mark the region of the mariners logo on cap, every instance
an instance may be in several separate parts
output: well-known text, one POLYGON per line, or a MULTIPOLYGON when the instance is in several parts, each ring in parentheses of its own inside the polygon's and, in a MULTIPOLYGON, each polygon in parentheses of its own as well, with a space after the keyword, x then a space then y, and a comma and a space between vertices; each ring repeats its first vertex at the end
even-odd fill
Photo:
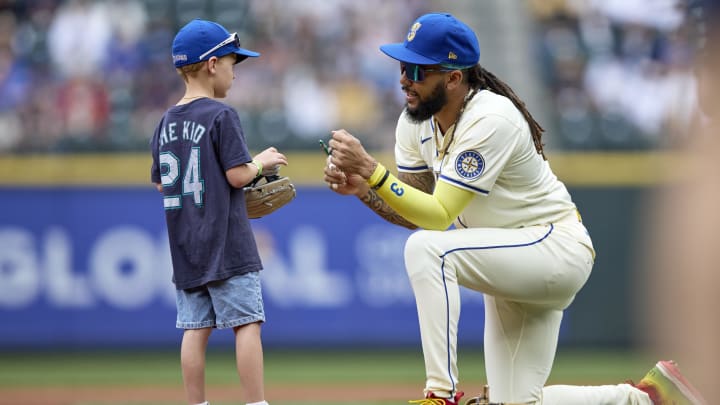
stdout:
POLYGON ((485 164, 484 159, 479 152, 472 150, 467 150, 458 155, 455 161, 455 170, 462 178, 470 180, 474 179, 480 176, 484 170, 485 164))
POLYGON ((411 41, 415 38, 417 30, 421 27, 421 23, 417 22, 415 22, 411 27, 409 32, 407 36, 407 41, 411 41))

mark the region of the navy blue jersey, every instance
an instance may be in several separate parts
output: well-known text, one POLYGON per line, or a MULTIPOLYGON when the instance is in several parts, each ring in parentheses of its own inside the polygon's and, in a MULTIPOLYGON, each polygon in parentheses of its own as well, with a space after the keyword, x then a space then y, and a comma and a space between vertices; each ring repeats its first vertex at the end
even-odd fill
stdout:
POLYGON ((187 104, 171 107, 162 118, 151 140, 153 162, 151 172, 151 181, 163 185, 163 198, 173 266, 173 279, 177 289, 188 289, 248 272, 261 270, 262 266, 246 210, 246 205, 243 190, 232 187, 227 181, 225 173, 230 168, 250 162, 252 158, 248 150, 237 112, 230 107, 213 99, 203 98, 187 104))

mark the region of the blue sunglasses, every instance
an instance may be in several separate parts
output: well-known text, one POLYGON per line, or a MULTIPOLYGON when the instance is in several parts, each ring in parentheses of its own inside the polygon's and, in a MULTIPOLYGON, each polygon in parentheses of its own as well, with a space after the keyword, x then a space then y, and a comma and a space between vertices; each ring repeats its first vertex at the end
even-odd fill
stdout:
POLYGON ((402 62, 400 64, 401 74, 404 74, 408 80, 415 82, 420 82, 424 81, 426 72, 447 72, 452 71, 457 69, 443 68, 429 68, 422 65, 415 64, 402 62))

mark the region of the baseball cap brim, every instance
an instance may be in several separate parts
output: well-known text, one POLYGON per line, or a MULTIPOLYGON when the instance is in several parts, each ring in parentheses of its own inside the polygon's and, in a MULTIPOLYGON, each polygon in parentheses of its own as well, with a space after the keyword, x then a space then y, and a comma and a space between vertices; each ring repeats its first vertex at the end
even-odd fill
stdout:
POLYGON ((380 50, 388 56, 399 61, 409 63, 421 65, 431 65, 439 63, 436 60, 426 57, 407 48, 404 43, 393 43, 380 46, 380 50))
POLYGON ((242 48, 238 48, 232 52, 236 53, 238 55, 246 57, 259 57, 260 53, 252 51, 242 48))
POLYGON ((245 60, 246 58, 251 57, 256 57, 260 56, 260 53, 252 51, 242 48, 236 48, 236 49, 230 52, 230 53, 234 53, 236 55, 236 59, 235 64, 237 64, 245 60))

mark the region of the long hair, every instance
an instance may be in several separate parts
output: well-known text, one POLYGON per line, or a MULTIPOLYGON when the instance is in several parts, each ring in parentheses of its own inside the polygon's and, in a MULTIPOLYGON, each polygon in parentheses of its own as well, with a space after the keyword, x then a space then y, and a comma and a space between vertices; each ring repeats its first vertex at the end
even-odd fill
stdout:
POLYGON ((473 90, 487 88, 495 93, 509 98, 524 117, 529 126, 535 147, 538 153, 546 160, 541 137, 544 130, 537 122, 526 108, 525 104, 514 92, 511 87, 478 64, 473 67, 468 69, 467 79, 470 86, 473 90))

